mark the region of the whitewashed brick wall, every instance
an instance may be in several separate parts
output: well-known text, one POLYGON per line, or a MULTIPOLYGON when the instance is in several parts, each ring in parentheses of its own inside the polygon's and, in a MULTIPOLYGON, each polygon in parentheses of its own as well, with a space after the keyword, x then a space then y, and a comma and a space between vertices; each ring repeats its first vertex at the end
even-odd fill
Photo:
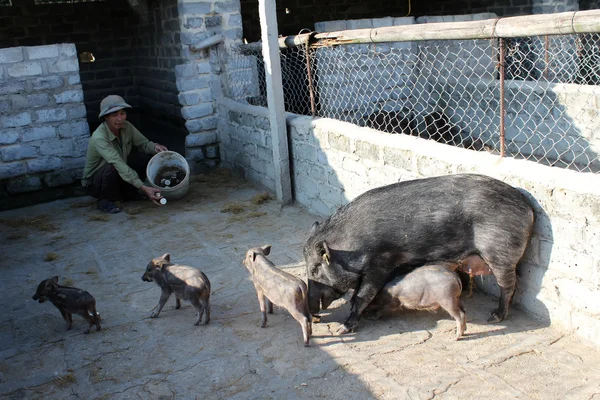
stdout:
MULTIPOLYGON (((369 189, 403 180, 466 172, 486 174, 502 180, 520 189, 532 200, 536 213, 535 230, 522 264, 519 268, 520 278, 514 302, 533 316, 542 319, 567 332, 574 332, 600 345, 600 222, 600 175, 572 171, 540 165, 533 162, 503 158, 484 152, 476 152, 405 135, 392 135, 330 119, 293 116, 288 114, 288 125, 293 171, 295 202, 324 217, 369 189)), ((274 191, 274 175, 271 156, 271 143, 266 109, 242 104, 226 99, 219 106, 219 135, 224 166, 235 170, 248 180, 274 191)), ((498 293, 494 278, 478 279, 478 284, 490 293, 498 293)))
POLYGON ((79 68, 75 46, 71 44, 54 45, 0 49, 0 182, 6 195, 10 195, 70 184, 81 178, 84 164, 89 132, 79 75, 79 68))

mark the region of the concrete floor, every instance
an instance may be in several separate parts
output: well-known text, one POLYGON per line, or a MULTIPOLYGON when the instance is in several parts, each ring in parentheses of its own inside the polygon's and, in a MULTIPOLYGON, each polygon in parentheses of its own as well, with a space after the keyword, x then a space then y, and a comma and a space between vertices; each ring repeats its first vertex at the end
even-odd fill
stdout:
POLYGON ((340 337, 331 335, 350 312, 342 299, 315 327, 311 348, 302 347, 300 326, 283 310, 276 308, 266 329, 259 328, 260 313, 254 289, 241 262, 248 247, 270 243, 273 247, 271 259, 284 269, 303 278, 302 244, 315 217, 297 206, 282 207, 274 201, 254 205, 252 198, 263 191, 223 174, 193 177, 188 196, 159 209, 147 201, 124 204, 126 212, 108 216, 96 211, 90 197, 79 197, 0 213, 0 251, 2 258, 0 349, 0 397, 4 399, 338 399, 482 399, 585 399, 600 398, 600 348, 544 325, 514 308, 506 322, 492 326, 485 321, 497 300, 483 294, 463 295, 468 317, 468 333, 461 341, 454 341, 455 322, 445 313, 409 312, 376 321, 362 320, 356 333, 340 337), (157 285, 140 280, 149 259, 169 251, 173 261, 201 268, 212 282, 212 318, 209 325, 194 326, 195 312, 187 301, 176 311, 171 298, 158 319, 148 318, 161 293, 157 285), (31 299, 40 281, 58 274, 61 283, 83 288, 95 296, 102 319, 102 331, 83 334, 87 324, 77 315, 69 332, 57 309, 50 303, 39 304, 31 299))

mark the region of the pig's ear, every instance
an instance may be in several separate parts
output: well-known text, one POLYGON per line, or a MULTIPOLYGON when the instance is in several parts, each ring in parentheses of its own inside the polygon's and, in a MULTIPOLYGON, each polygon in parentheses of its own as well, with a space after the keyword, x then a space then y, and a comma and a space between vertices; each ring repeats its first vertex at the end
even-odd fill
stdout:
POLYGON ((315 247, 319 255, 328 266, 330 262, 330 253, 329 248, 326 242, 327 241, 320 241, 315 244, 315 247))
POLYGON ((262 247, 261 250, 264 255, 267 256, 270 254, 271 249, 271 245, 266 245, 262 247))
POLYGON ((165 253, 161 258, 168 262, 170 262, 170 255, 169 253, 165 253))
POLYGON ((310 235, 311 234, 316 231, 316 230, 319 226, 319 222, 317 221, 315 221, 312 226, 310 231, 310 235))
POLYGON ((54 276, 50 279, 56 283, 58 283, 59 278, 58 276, 54 276))
POLYGON ((251 251, 251 254, 252 262, 254 262, 256 258, 257 252, 255 251, 251 251))

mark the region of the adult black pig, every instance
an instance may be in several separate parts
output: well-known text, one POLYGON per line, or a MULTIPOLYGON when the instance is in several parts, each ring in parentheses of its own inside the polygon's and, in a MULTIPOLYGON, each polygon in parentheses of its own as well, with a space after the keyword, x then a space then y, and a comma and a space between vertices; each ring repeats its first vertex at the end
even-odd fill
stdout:
POLYGON ((349 290, 353 290, 350 315, 338 331, 339 335, 356 329, 361 314, 388 280, 392 271, 397 268, 404 273, 418 266, 437 261, 458 262, 472 255, 478 255, 486 262, 494 275, 501 290, 499 305, 490 318, 491 322, 499 322, 505 318, 516 287, 516 265, 523 255, 532 231, 534 214, 531 204, 521 192, 509 185, 491 177, 473 174, 456 174, 401 182, 369 190, 338 210, 321 224, 315 222, 304 245, 304 253, 307 269, 310 312, 314 314, 327 307, 349 290))

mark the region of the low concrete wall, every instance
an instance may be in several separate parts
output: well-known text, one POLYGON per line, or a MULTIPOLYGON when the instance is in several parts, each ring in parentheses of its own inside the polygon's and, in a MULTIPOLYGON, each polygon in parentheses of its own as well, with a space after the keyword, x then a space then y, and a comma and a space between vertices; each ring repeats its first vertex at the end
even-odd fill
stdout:
MULTIPOLYGON (((294 194, 296 202, 323 216, 331 214, 339 207, 369 189, 403 180, 464 172, 480 173, 498 178, 524 191, 533 202, 536 212, 535 230, 522 264, 519 268, 520 278, 514 303, 528 312, 569 332, 573 332, 596 343, 600 343, 600 175, 548 167, 524 160, 502 159, 495 155, 458 148, 406 135, 392 135, 334 120, 295 116, 289 114, 288 125, 294 194)), ((223 165, 237 171, 248 180, 275 190, 267 109, 224 100, 219 106, 219 128, 223 165)), ((494 278, 481 280, 477 283, 491 293, 498 294, 494 278)))
POLYGON ((74 43, 54 45, 0 49, 0 197, 8 197, 13 195, 71 184, 82 176, 89 134, 76 50, 74 43))

